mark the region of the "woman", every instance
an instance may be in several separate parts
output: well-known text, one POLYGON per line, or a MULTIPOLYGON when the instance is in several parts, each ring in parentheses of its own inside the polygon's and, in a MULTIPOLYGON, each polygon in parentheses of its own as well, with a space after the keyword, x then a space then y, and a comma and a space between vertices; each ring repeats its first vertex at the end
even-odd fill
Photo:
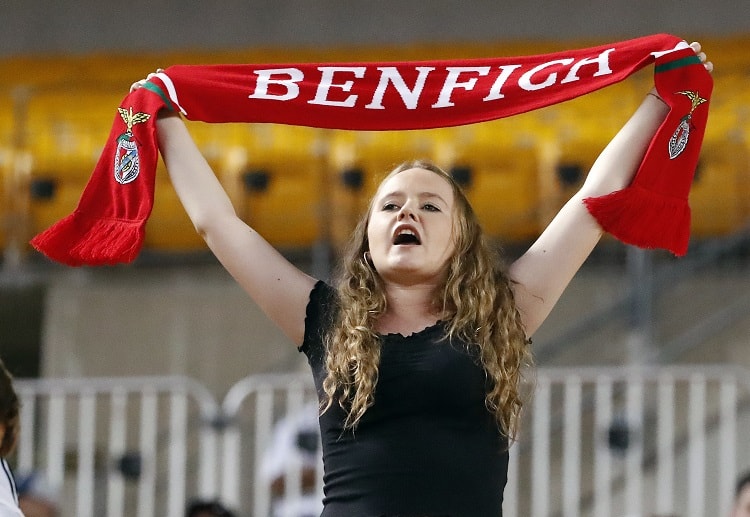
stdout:
MULTIPOLYGON (((582 187, 563 208, 529 250, 505 269, 491 252, 467 200, 451 177, 430 163, 414 162, 397 167, 380 185, 345 252, 335 286, 328 286, 297 269, 238 217, 226 194, 193 142, 178 115, 163 113, 157 123, 160 149, 176 191, 194 225, 218 259, 275 324, 308 356, 321 404, 320 422, 325 466, 324 517, 425 516, 479 517, 500 515, 507 473, 508 441, 515 437, 522 404, 519 389, 522 368, 530 361, 529 342, 603 233, 582 202, 584 198, 601 196, 628 186, 654 134, 669 110, 653 89, 630 119, 599 156, 582 187)), ((692 46, 709 71, 712 67, 696 42, 692 46)))
POLYGON ((0 515, 6 517, 23 516, 19 506, 15 480, 12 472, 5 458, 9 456, 13 451, 17 442, 20 404, 16 393, 13 387, 11 375, 0 359, 0 515))

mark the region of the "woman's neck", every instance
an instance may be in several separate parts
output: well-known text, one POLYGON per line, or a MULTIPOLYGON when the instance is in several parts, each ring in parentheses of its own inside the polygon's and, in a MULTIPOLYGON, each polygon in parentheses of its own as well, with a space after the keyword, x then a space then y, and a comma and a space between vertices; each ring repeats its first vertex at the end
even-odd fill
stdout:
POLYGON ((378 332, 382 334, 396 333, 407 335, 420 331, 434 324, 440 319, 440 315, 434 304, 434 286, 390 286, 386 291, 387 307, 386 311, 379 319, 377 325, 378 332))

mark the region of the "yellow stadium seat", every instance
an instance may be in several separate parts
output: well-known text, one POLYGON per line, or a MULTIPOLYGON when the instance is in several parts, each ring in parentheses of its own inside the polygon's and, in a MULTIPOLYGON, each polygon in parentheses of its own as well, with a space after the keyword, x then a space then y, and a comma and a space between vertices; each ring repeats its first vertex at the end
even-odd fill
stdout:
MULTIPOLYGON (((337 243, 346 238, 383 175, 402 161, 424 157, 472 179, 466 190, 489 233, 505 239, 524 239, 536 234, 580 183, 596 156, 637 106, 654 80, 649 67, 627 79, 579 99, 490 123, 422 131, 348 132, 273 125, 188 123, 197 144, 226 187, 240 216, 278 246, 307 246, 322 236, 333 235, 337 243)), ((36 230, 67 214, 75 205, 108 136, 116 109, 131 83, 157 68, 173 64, 436 59, 537 54, 588 45, 585 41, 552 42, 508 41, 491 44, 376 46, 358 48, 298 49, 287 48, 128 54, 107 53, 76 56, 25 56, 0 59, 0 75, 7 80, 0 90, 0 150, 0 171, 4 154, 29 151, 33 157, 29 180, 35 192, 26 209, 36 230), (54 195, 44 198, 45 190, 53 189, 54 195)), ((747 154, 750 83, 745 72, 750 63, 745 35, 703 41, 717 67, 704 155, 692 195, 695 235, 713 235, 730 231, 750 216, 750 182, 747 175, 747 154)), ((161 172, 152 219, 147 229, 147 245, 158 249, 175 250, 204 247, 161 172)))
POLYGON ((540 229, 546 226, 569 199, 582 185, 595 160, 606 145, 610 135, 603 134, 600 138, 594 138, 591 134, 578 138, 567 138, 560 136, 542 141, 539 146, 539 208, 538 213, 540 229))
POLYGON ((10 162, 12 154, 12 149, 5 145, 1 145, 0 148, 0 254, 5 247, 7 235, 7 228, 10 222, 9 206, 10 206, 8 196, 10 195, 8 191, 7 184, 9 182, 10 168, 10 162))
POLYGON ((15 122, 14 103, 11 94, 7 93, 2 93, 0 96, 0 147, 10 147, 14 145, 15 127, 15 122))
POLYGON ((209 249, 194 227, 169 181, 158 173, 155 189, 154 205, 145 229, 144 250, 169 253, 176 253, 202 251, 209 249))
POLYGON ((28 102, 26 112, 26 126, 24 146, 32 153, 34 159, 33 168, 34 174, 57 178, 67 178, 79 181, 88 179, 96 163, 109 135, 119 102, 110 94, 92 94, 84 96, 68 92, 39 94, 32 96, 28 102))
POLYGON ((271 243, 282 248, 297 248, 311 246, 322 234, 319 214, 321 209, 324 162, 325 155, 322 150, 322 133, 318 129, 270 124, 252 125, 252 137, 242 142, 240 148, 243 152, 241 158, 232 160, 235 155, 224 155, 225 161, 219 167, 218 173, 230 194, 234 192, 233 200, 238 213, 245 221, 271 243))
POLYGON ((750 220, 750 186, 750 166, 748 147, 743 141, 719 140, 704 140, 701 155, 689 198, 692 213, 691 234, 696 237, 715 237, 728 234, 741 228, 750 220))
POLYGON ((538 179, 539 159, 536 143, 532 141, 524 143, 514 142, 502 127, 509 122, 502 125, 496 123, 488 125, 478 133, 486 133, 479 138, 463 142, 457 146, 453 162, 446 167, 458 178, 466 182, 464 189, 486 233, 491 236, 507 242, 524 242, 537 235, 539 226, 537 208, 539 201, 538 179))
POLYGON ((47 180, 33 179, 30 187, 30 207, 31 235, 41 232, 59 220, 73 212, 77 206, 85 186, 84 182, 68 180, 47 180))
POLYGON ((360 217, 368 208, 368 203, 383 178, 394 168, 404 162, 419 159, 433 159, 432 139, 435 131, 365 131, 359 132, 337 131, 331 132, 328 153, 327 185, 331 201, 329 210, 330 234, 335 245, 339 246, 346 242, 360 217))

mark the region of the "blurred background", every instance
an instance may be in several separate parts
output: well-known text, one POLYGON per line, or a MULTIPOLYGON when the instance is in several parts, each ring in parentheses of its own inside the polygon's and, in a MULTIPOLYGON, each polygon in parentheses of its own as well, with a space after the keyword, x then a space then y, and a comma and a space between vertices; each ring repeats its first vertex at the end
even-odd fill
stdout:
MULTIPOLYGON (((178 515, 190 496, 220 497, 246 515, 265 515, 277 494, 259 479, 260 459, 273 433, 272 424, 311 398, 304 360, 217 264, 185 216, 164 170, 158 170, 155 208, 147 227, 145 249, 134 263, 115 267, 70 268, 51 263, 28 246, 29 238, 74 210, 109 132, 116 107, 132 83, 159 67, 188 63, 391 60, 515 56, 583 47, 665 31, 701 43, 715 65, 716 81, 702 154, 690 196, 693 238, 686 258, 660 251, 637 250, 605 237, 534 340, 542 397, 551 408, 567 408, 581 417, 573 442, 555 442, 558 436, 569 436, 568 410, 548 413, 543 425, 552 441, 542 442, 547 468, 533 462, 540 438, 530 431, 518 444, 518 478, 527 482, 508 491, 512 515, 718 515, 733 499, 729 486, 750 461, 747 443, 750 385, 750 8, 742 2, 7 1, 0 5, 0 356, 24 390, 27 423, 16 460, 21 471, 42 471, 57 488, 63 515, 178 515), (171 432, 181 429, 173 394, 196 391, 198 401, 185 402, 183 441, 174 442, 171 432), (248 401, 219 407, 237 386, 245 386, 248 401), (235 471, 225 465, 233 450, 242 458, 235 471), (166 467, 144 459, 164 452, 166 467), (672 422, 666 429, 655 416, 668 412, 672 422), (564 472, 579 480, 570 487, 560 480, 564 472), (122 411, 118 435, 110 418, 122 411), (184 442, 183 452, 170 451, 165 445, 184 442), (564 459, 577 442, 576 461, 564 459)), ((320 278, 328 278, 339 250, 381 176, 404 159, 430 157, 461 180, 487 231, 511 260, 527 247, 556 211, 578 187, 599 152, 651 88, 651 69, 589 96, 496 122, 429 131, 361 133, 284 126, 188 123, 194 137, 232 198, 238 213, 296 264, 320 278)))

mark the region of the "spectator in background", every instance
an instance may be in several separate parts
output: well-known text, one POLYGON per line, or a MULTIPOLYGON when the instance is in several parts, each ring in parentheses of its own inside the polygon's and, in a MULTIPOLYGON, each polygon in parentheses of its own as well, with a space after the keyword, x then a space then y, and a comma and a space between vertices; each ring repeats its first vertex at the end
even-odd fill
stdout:
POLYGON ((193 500, 188 506, 186 512, 186 517, 235 517, 234 513, 229 510, 216 500, 193 500))
POLYGON ((746 471, 738 480, 735 493, 734 503, 730 517, 750 517, 750 471, 746 471))
POLYGON ((17 485, 19 505, 25 517, 59 517, 61 513, 59 491, 53 487, 42 473, 34 471, 24 476, 19 476, 17 485))
POLYGON ((260 475, 263 481, 269 485, 272 499, 272 510, 271 517, 314 517, 319 516, 323 508, 322 502, 317 490, 317 478, 318 464, 322 464, 322 455, 318 419, 318 403, 312 402, 303 406, 299 412, 286 415, 275 424, 270 445, 265 451, 261 462, 260 475), (298 490, 286 489, 286 473, 292 469, 297 470, 299 482, 298 490))
POLYGON ((12 383, 12 377, 0 358, 0 514, 4 517, 23 517, 19 504, 17 490, 14 476, 6 459, 11 454, 15 448, 18 436, 20 404, 12 383))

